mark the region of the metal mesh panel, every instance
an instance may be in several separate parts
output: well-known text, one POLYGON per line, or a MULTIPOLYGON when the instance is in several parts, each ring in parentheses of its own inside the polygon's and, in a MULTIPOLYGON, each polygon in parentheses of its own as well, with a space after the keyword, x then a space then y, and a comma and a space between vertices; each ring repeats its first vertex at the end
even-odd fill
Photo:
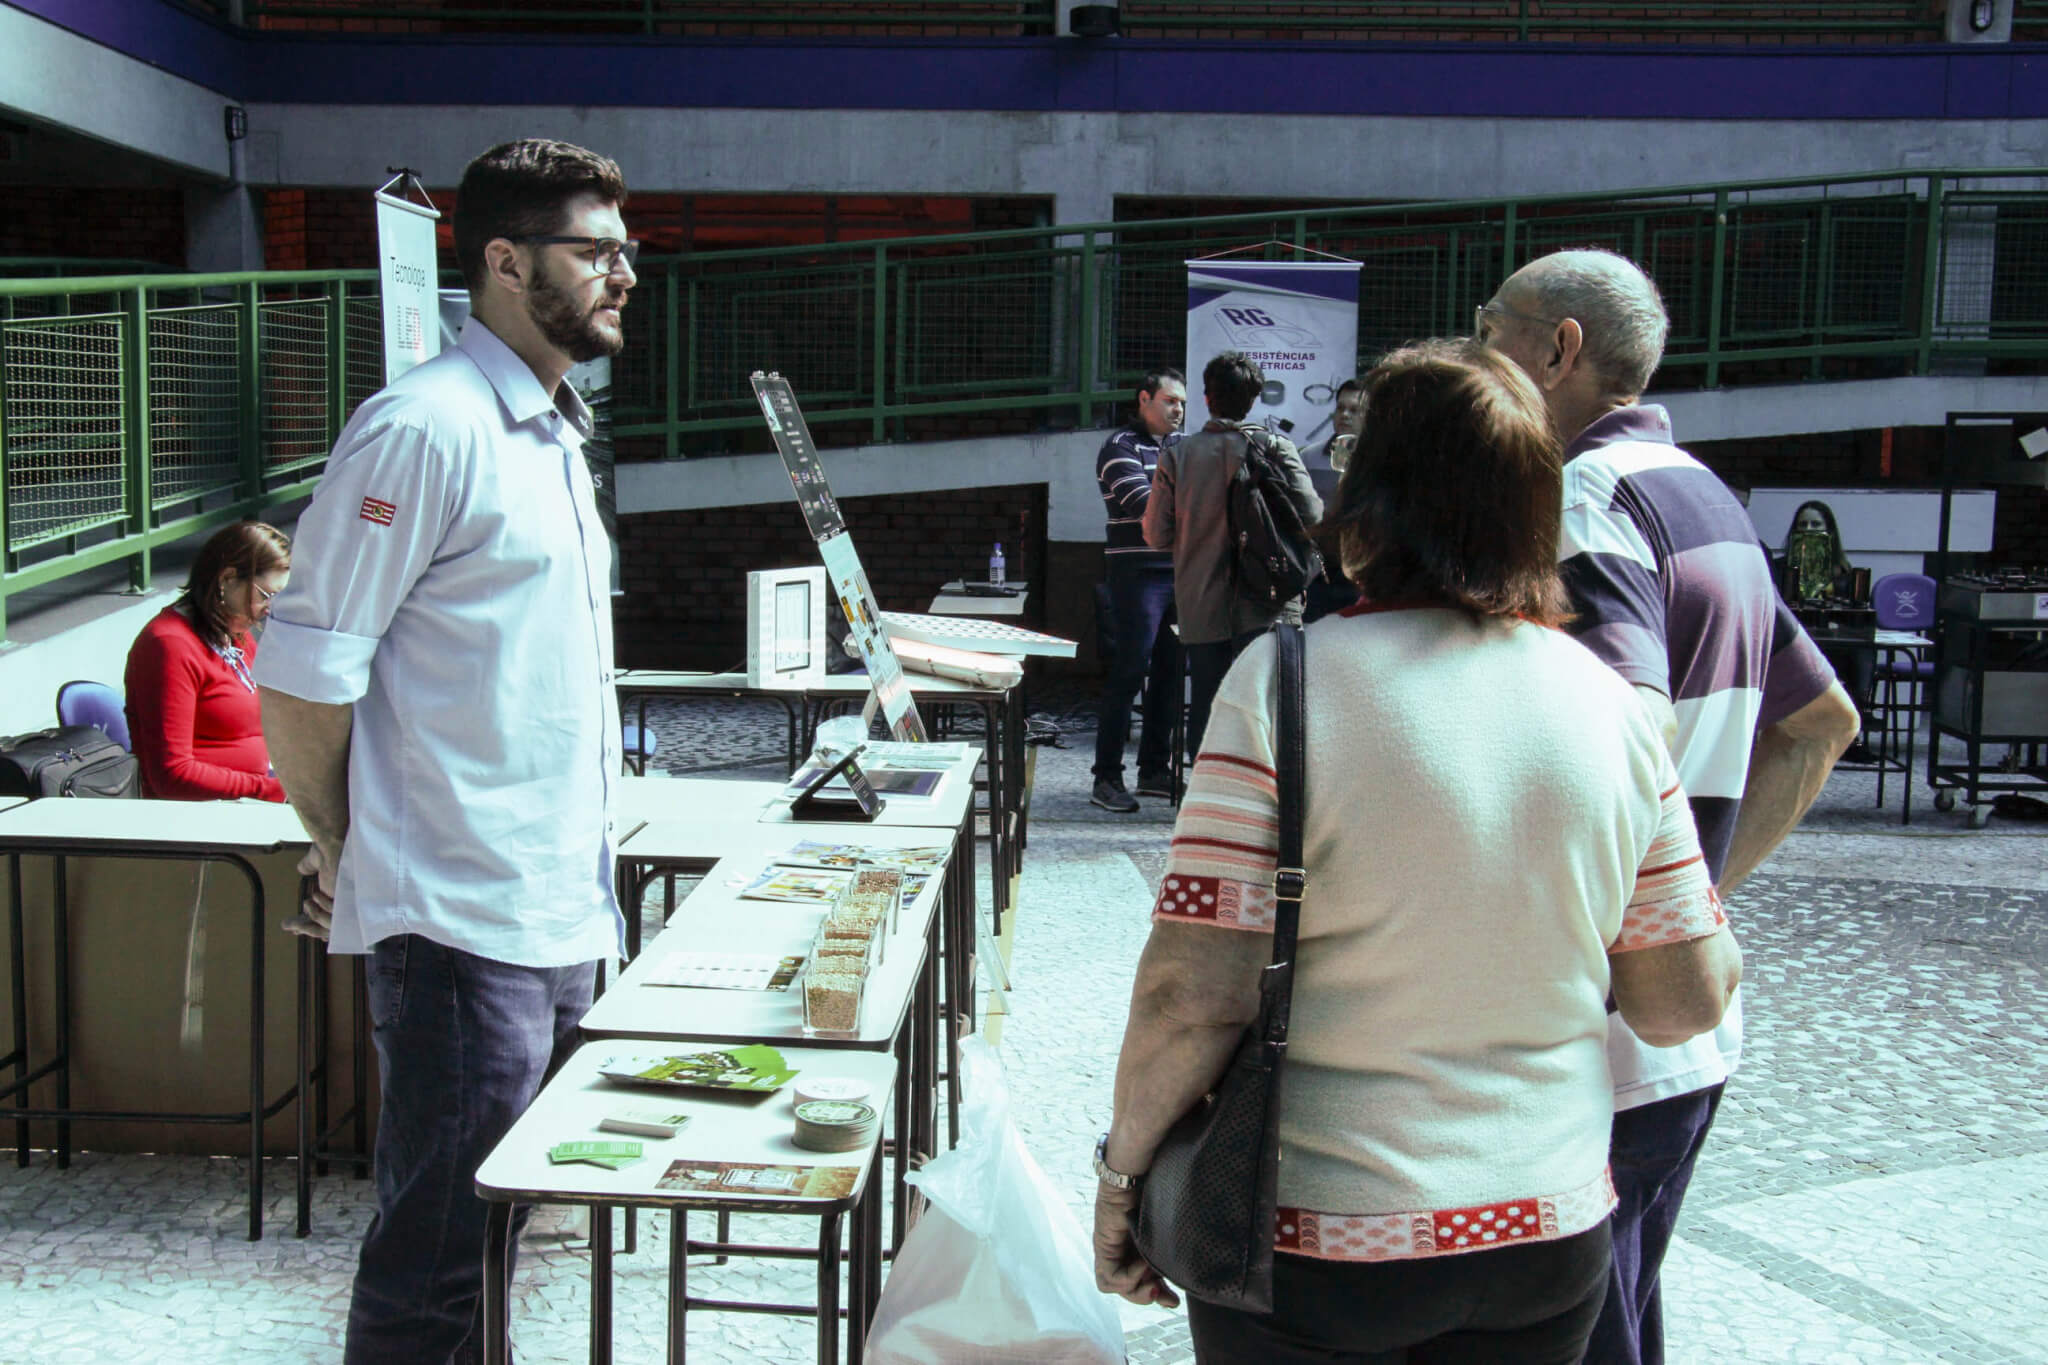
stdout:
POLYGON ((12 552, 122 519, 126 486, 123 452, 125 420, 121 359, 125 319, 104 317, 8 323, 3 331, 6 386, 5 467, 7 548, 12 552))
MULTIPOLYGON (((2040 338, 2048 333, 2048 199, 2008 199, 1999 207, 1995 245, 1991 315, 1993 336, 2040 338)), ((2048 7, 2044 7, 2044 18, 2048 18, 2048 7)))
POLYGON ((689 416, 728 416, 754 407, 748 376, 756 370, 778 370, 804 395, 807 412, 863 405, 873 381, 873 270, 869 260, 828 266, 799 267, 762 273, 706 276, 696 280, 689 416))
POLYGON ((1826 296, 1819 314, 1829 337, 1858 334, 1887 335, 1918 325, 1909 314, 1908 301, 1917 290, 1919 267, 1913 233, 1921 211, 1913 199, 1889 197, 1873 201, 1830 203, 1826 208, 1826 296))
POLYGON ((675 266, 671 263, 646 262, 635 267, 639 280, 623 319, 627 344, 612 361, 614 420, 623 423, 661 419, 664 414, 664 386, 670 341, 666 310, 667 280, 675 266))
POLYGON ((894 396, 904 403, 922 398, 967 397, 1022 388, 1050 388, 1067 365, 1054 366, 1054 256, 1041 252, 1032 258, 965 256, 897 261, 891 280, 898 382, 894 396))
POLYGON ((1749 206, 1729 209, 1727 278, 1724 295, 1726 307, 1723 335, 1725 342, 1802 339, 1812 324, 1807 304, 1812 294, 1812 272, 1816 269, 1814 224, 1807 206, 1749 206))
POLYGON ((1665 351, 1674 352, 1704 348, 1708 339, 1708 320, 1711 302, 1713 219, 1711 207, 1701 206, 1647 214, 1642 225, 1640 254, 1635 258, 1655 282, 1663 298, 1669 322, 1665 351))
POLYGON ((283 474, 316 465, 326 457, 330 442, 327 416, 327 302, 323 299, 267 301, 259 306, 259 344, 261 360, 261 399, 260 422, 262 466, 267 475, 283 474))
POLYGON ((378 285, 358 282, 350 286, 345 300, 344 421, 351 417, 362 402, 385 386, 381 300, 378 285))
POLYGON ((159 509, 237 485, 239 480, 242 406, 238 306, 215 305, 203 307, 153 310, 148 316, 149 428, 152 508, 159 509))

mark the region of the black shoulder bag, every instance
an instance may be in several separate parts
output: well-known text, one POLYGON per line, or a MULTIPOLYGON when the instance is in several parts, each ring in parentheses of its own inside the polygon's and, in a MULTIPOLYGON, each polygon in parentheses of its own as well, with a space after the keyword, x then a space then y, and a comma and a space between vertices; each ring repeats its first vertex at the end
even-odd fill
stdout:
POLYGON ((1300 905, 1307 878, 1302 863, 1304 786, 1303 639, 1300 627, 1283 623, 1274 628, 1280 698, 1276 745, 1279 797, 1279 842, 1273 962, 1262 972, 1259 1020, 1242 1035, 1236 1053, 1215 1089, 1175 1123, 1162 1141, 1143 1180, 1133 1233, 1139 1251, 1165 1278, 1205 1302, 1252 1312, 1271 1312, 1279 1150, 1278 1116, 1300 905))

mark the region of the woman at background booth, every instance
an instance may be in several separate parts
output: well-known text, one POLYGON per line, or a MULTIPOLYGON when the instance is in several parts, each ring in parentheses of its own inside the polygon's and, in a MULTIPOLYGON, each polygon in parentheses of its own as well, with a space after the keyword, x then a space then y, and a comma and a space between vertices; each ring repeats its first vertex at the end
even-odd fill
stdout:
POLYGON ((282 802, 286 796, 270 768, 256 689, 248 667, 256 651, 254 628, 269 615, 271 599, 286 586, 290 565, 290 541, 270 525, 245 520, 222 529, 202 547, 179 598, 146 624, 129 651, 125 675, 126 710, 145 797, 198 800, 250 797, 282 802))
MULTIPOLYGON (((1513 362, 1465 343, 1431 343, 1394 353, 1368 379, 1364 429, 1329 518, 1362 601, 1305 630, 1304 891, 1280 1109, 1274 1311, 1256 1315, 1197 1301, 1188 1306, 1198 1362, 1578 1362, 1607 1290, 1611 1084, 1606 1052, 1608 998, 1648 1041, 1667 1046, 1715 1026, 1740 975, 1740 960, 1702 861, 1692 816, 1655 721, 1620 676, 1555 626, 1567 611, 1556 564, 1562 501, 1561 454, 1536 389, 1513 362)), ((1117 1068, 1113 1124, 1098 1151, 1097 1285, 1140 1303, 1177 1299, 1131 1242, 1130 1221, 1160 1139, 1216 1083, 1257 1007, 1258 979, 1272 952, 1277 825, 1274 642, 1267 636, 1242 652, 1223 681, 1179 814, 1117 1068)))
MULTIPOLYGON (((1786 533, 1784 553, 1777 561, 1785 599, 1795 605, 1825 599, 1856 600, 1856 572, 1846 555, 1835 517, 1828 503, 1812 499, 1798 506, 1786 533)), ((1868 649, 1846 649, 1822 644, 1821 651, 1855 700, 1866 735, 1873 733, 1872 703, 1874 687, 1875 652, 1868 649)), ((1841 762, 1852 765, 1875 762, 1877 756, 1861 735, 1843 754, 1841 762)))

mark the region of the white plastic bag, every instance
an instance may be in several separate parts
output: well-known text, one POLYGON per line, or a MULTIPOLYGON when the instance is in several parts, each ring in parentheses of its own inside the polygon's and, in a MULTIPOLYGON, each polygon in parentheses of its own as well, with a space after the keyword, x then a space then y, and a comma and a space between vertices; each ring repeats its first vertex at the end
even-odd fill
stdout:
POLYGON ((980 1038, 969 1037, 959 1047, 964 1092, 960 1144, 910 1176, 931 1203, 898 1251, 867 1340, 865 1358, 872 1365, 1004 1365, 1057 1362, 1061 1365, 1122 1365, 1125 1355, 1117 1310, 1094 1286, 1092 1245, 1063 1200, 1026 1149, 1009 1115, 1008 1096, 999 1061, 980 1038))

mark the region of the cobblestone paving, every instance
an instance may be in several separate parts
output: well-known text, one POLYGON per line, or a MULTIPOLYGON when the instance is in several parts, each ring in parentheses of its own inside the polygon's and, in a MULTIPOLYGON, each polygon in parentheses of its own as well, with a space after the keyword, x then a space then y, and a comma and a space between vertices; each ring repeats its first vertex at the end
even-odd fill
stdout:
MULTIPOLYGON (((2038 1230, 2048 1218, 2048 1097, 2038 1084, 2048 1031, 2048 835, 2000 820, 1972 833, 1960 813, 1936 814, 1919 791, 1913 826, 1897 826, 1896 800, 1878 812, 1869 775, 1840 773, 1806 825, 1731 903, 1747 951, 1748 1050, 1696 1179, 1666 1276, 1673 1365, 2048 1361, 2048 1259, 2038 1230)), ((27 1171, 0 1166, 0 1310, 7 1361, 292 1362, 337 1360, 355 1248, 369 1215, 369 1185, 336 1173, 317 1181, 314 1236, 290 1237, 290 1163, 274 1163, 265 1242, 241 1241, 243 1168, 238 1160, 85 1154, 61 1173, 41 1154, 27 1171)), ((1163 801, 1121 818, 1089 806, 1085 697, 1052 695, 1038 700, 1070 729, 1063 747, 1041 748, 1002 1053, 1026 1144, 1085 1219, 1092 1141, 1105 1123, 1129 985, 1171 821, 1163 801)), ((580 1362, 587 1352, 588 1254, 566 1215, 544 1210, 524 1243, 514 1313, 521 1361, 580 1362)), ((649 708, 663 768, 749 775, 781 770, 782 724, 773 711, 720 703, 649 708)), ((667 1226, 643 1218, 638 1253, 618 1258, 618 1360, 660 1359, 667 1226)), ((810 1322, 709 1313, 692 1315, 691 1358, 704 1363, 810 1360, 810 1322)), ((692 1264, 693 1293, 802 1302, 811 1291, 800 1263, 692 1264)), ((1129 1358, 1152 1365, 1191 1361, 1183 1316, 1124 1305, 1129 1358)), ((787 1239, 777 1219, 740 1219, 743 1240, 787 1239)))

